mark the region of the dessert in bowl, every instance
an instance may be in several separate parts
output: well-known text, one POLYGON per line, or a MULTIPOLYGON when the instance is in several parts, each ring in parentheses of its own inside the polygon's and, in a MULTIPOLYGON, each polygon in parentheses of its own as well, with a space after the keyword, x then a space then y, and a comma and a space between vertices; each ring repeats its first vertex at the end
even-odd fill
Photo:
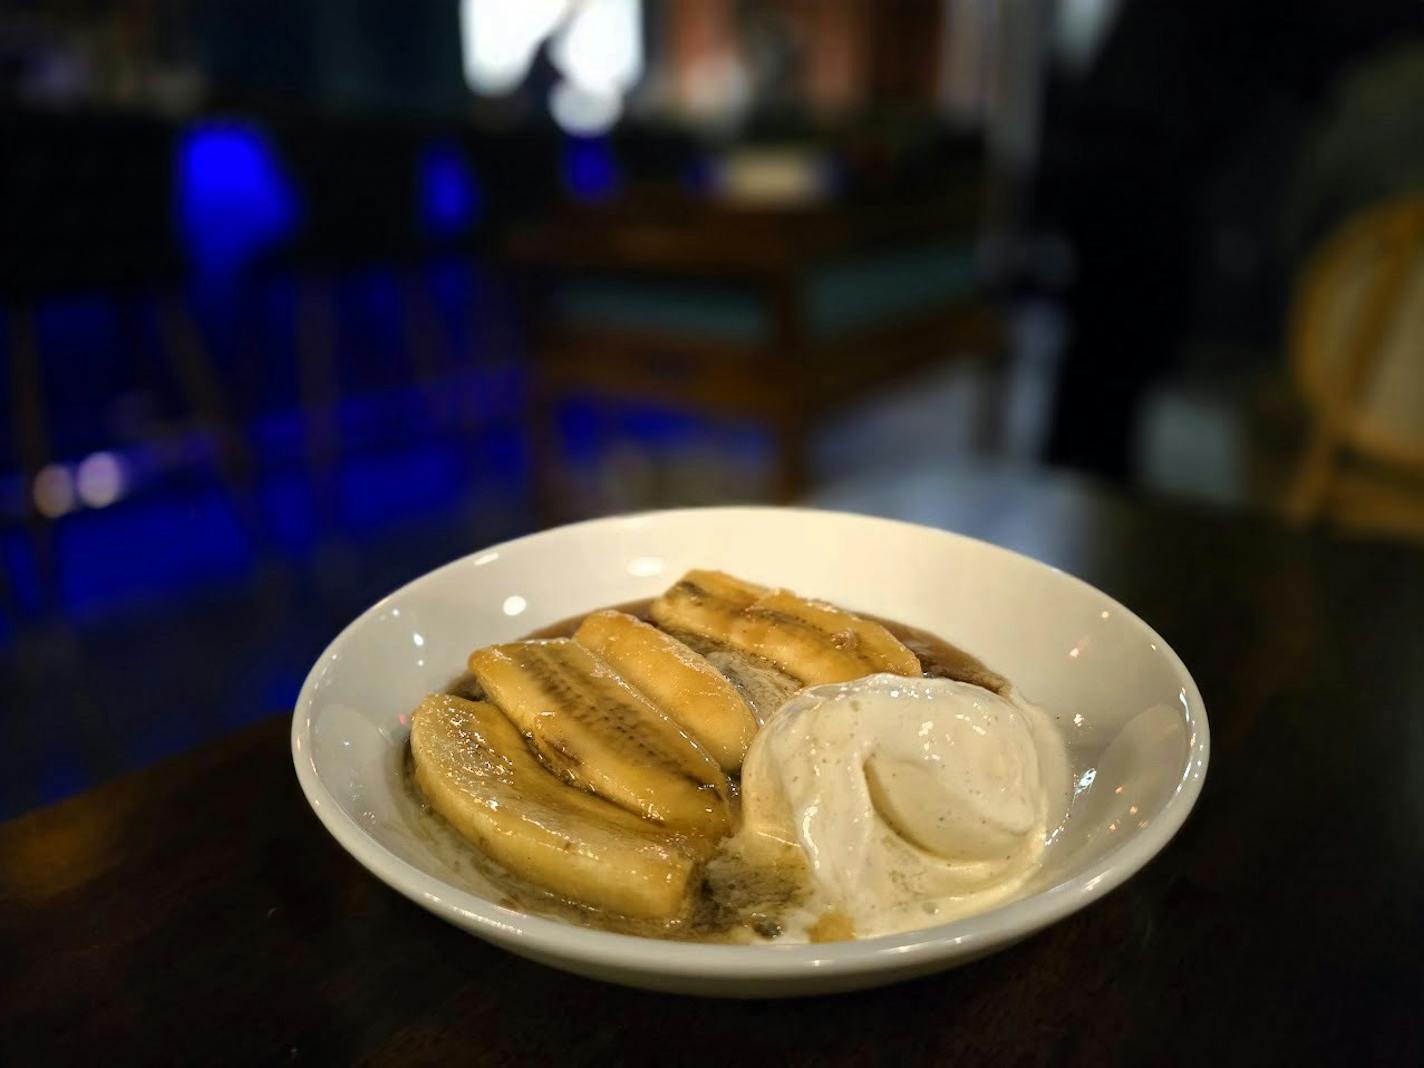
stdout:
POLYGON ((384 599, 347 628, 312 670, 293 721, 293 754, 306 795, 331 832, 374 873, 427 908, 509 949, 571 970, 654 988, 738 996, 848 989, 930 971, 1006 945, 1108 891, 1164 845, 1193 803, 1206 767, 1207 727, 1199 696, 1182 664, 1144 623, 1100 592, 1047 566, 967 538, 886 520, 791 509, 728 508, 669 512, 594 521, 526 537, 447 565, 384 599))

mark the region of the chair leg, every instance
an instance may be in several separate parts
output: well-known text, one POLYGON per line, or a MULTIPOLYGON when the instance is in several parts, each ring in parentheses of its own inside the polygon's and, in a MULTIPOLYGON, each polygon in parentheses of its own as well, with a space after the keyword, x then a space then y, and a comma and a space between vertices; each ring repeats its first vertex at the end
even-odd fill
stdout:
POLYGON ((400 315, 402 337, 416 379, 429 402, 431 413, 442 429, 457 425, 456 412, 464 410, 465 405, 456 406, 463 399, 451 393, 450 379, 454 360, 455 340, 429 288, 429 284, 420 267, 408 267, 399 272, 400 315))
POLYGON ((809 423, 804 413, 798 410, 787 410, 773 420, 772 430, 776 454, 772 490, 776 503, 792 503, 800 499, 809 489, 809 423))
POLYGON ((4 565, 4 561, 0 559, 0 615, 8 616, 18 624, 19 612, 18 604, 13 591, 8 568, 4 565))
POLYGON ((972 448, 981 456, 997 457, 1003 454, 1008 439, 1009 405, 1012 388, 1009 379, 1010 371, 1005 353, 997 353, 973 368, 977 381, 979 400, 972 417, 972 448))
POLYGON ((157 301, 158 322, 165 356, 172 361, 190 409, 215 434, 219 474, 236 507, 239 520, 250 543, 260 544, 264 536, 257 496, 256 463, 207 344, 188 304, 179 293, 162 294, 157 301))
POLYGON ((338 506, 335 482, 339 444, 339 428, 337 424, 336 331, 337 322, 336 297, 333 283, 327 279, 297 278, 297 330, 296 349, 301 403, 307 426, 306 449, 317 517, 318 539, 322 540, 338 528, 338 506))
POLYGON ((34 307, 26 301, 9 305, 7 309, 11 395, 11 422, 26 498, 25 524, 41 597, 42 609, 47 615, 58 607, 59 573, 53 521, 41 514, 33 494, 37 476, 49 461, 49 446, 45 394, 34 307))
POLYGON ((568 459, 559 425, 560 394, 551 384, 543 381, 536 368, 530 391, 526 423, 529 435, 530 461, 530 479, 536 520, 541 527, 576 519, 577 503, 569 498, 575 496, 568 459))
POLYGON ((1319 520, 1324 512, 1334 474, 1338 446, 1333 436, 1316 430, 1307 446, 1285 498, 1283 510, 1288 520, 1299 525, 1307 525, 1319 520))

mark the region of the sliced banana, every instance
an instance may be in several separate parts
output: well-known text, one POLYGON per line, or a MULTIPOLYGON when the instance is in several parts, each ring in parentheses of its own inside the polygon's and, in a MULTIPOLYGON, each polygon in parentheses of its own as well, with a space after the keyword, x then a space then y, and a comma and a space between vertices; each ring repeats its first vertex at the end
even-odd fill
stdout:
POLYGON ((785 590, 770 591, 713 571, 691 571, 652 604, 651 615, 660 626, 716 641, 763 659, 808 685, 845 681, 880 672, 917 676, 922 673, 918 658, 882 625, 826 603, 808 600, 785 590))
POLYGON ((417 783, 432 807, 466 838, 510 871, 565 898, 633 917, 675 920, 684 908, 696 859, 681 838, 661 833, 640 818, 604 800, 560 782, 538 762, 513 724, 493 705, 448 695, 429 695, 413 714, 410 742, 417 783))
POLYGON ((666 829, 718 838, 729 830, 729 786, 716 761, 683 729, 585 647, 567 638, 493 645, 471 653, 468 666, 486 693, 528 738, 542 759, 569 783, 590 791, 666 829))
POLYGON ((669 635, 624 612, 609 610, 591 613, 582 621, 573 639, 599 656, 619 675, 692 735, 726 772, 737 772, 759 724, 735 686, 701 655, 669 635))
POLYGON ((709 644, 704 656, 712 666, 731 682, 752 710, 759 724, 763 723, 802 686, 800 682, 761 659, 731 648, 709 644))
POLYGON ((770 591, 766 588, 742 581, 718 571, 693 569, 685 573, 683 577, 650 605, 651 618, 660 626, 671 631, 680 631, 724 642, 745 608, 770 591))
POLYGON ((744 611, 738 627, 737 644, 785 669, 809 685, 845 681, 882 672, 915 676, 922 674, 919 659, 882 625, 829 604, 804 598, 784 590, 776 590, 758 599, 744 611))

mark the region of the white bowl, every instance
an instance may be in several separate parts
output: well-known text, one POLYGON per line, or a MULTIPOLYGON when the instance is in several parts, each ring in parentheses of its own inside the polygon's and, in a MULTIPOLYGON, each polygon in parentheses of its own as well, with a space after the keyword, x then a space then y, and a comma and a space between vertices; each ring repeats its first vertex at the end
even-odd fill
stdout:
POLYGON ((291 731, 298 780, 317 815, 342 846, 378 878, 435 914, 514 953, 580 974, 658 990, 724 996, 773 996, 838 991, 882 984, 943 969, 1004 947, 1093 902, 1141 868, 1178 830, 1199 794, 1208 760, 1208 724, 1199 691, 1181 661, 1153 630, 1126 608, 1082 581, 1016 553, 950 533, 884 519, 809 510, 739 507, 672 511, 590 521, 531 535, 457 560, 410 583, 361 614, 325 651, 302 686, 291 731), (713 567, 925 628, 979 656, 1057 718, 1068 743, 1075 791, 1066 826, 1046 850, 1042 871, 1019 899, 972 917, 899 935, 849 942, 793 946, 696 944, 607 933, 502 907, 496 891, 444 856, 414 826, 400 774, 409 712, 426 692, 444 688, 462 669, 468 652, 597 607, 655 595, 691 567, 713 567))

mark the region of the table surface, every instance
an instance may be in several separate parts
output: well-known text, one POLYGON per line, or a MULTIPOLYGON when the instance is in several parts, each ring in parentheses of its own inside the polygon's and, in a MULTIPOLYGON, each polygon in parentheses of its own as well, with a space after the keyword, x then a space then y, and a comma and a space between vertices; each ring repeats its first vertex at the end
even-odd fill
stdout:
POLYGON ((985 1059, 1015 1063, 1331 1057, 1424 1063, 1424 563, 1424 552, 1292 533, 1266 520, 1148 505, 1058 480, 924 476, 830 491, 821 502, 942 523, 1022 548, 1091 580, 1141 613, 1177 648, 1201 685, 1213 726, 1213 760, 1199 806, 1175 840, 1139 875, 1098 903, 1013 948, 955 971, 872 992, 780 1002, 711 1001, 643 993, 585 980, 518 959, 440 922, 369 876, 323 830, 302 799, 290 764, 287 716, 274 717, 221 741, 0 826, 0 1064, 96 1059, 527 1062, 776 1060, 784 1064, 985 1059))

